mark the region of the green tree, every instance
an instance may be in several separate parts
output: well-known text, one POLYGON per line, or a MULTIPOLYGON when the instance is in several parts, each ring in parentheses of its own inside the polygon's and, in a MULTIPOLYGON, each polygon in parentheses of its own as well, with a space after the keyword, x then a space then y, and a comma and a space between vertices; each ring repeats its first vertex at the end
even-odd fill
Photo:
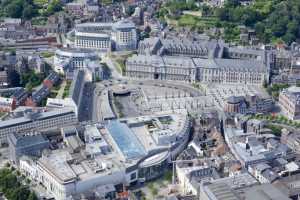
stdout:
POLYGON ((225 6, 226 7, 234 7, 232 8, 239 6, 240 5, 240 1, 238 0, 227 0, 225 6))
POLYGON ((296 40, 296 38, 295 34, 294 34, 290 32, 286 32, 284 36, 281 38, 283 39, 285 43, 289 44, 296 40))
POLYGON ((47 10, 48 11, 46 11, 48 15, 51 15, 55 13, 56 12, 62 11, 63 7, 61 6, 63 6, 60 0, 52 0, 50 4, 48 5, 47 10))
POLYGON ((8 17, 19 18, 22 16, 23 6, 22 1, 20 0, 13 0, 6 8, 5 10, 6 14, 8 17))
POLYGON ((12 191, 10 192, 9 193, 8 199, 11 200, 27 200, 30 193, 30 192, 26 186, 20 186, 18 187, 10 190, 12 191))
POLYGON ((38 199, 35 193, 34 192, 30 192, 30 193, 27 200, 38 200, 38 199))
POLYGON ((4 173, 4 176, 0 177, 0 185, 4 188, 14 188, 18 186, 17 184, 18 182, 17 183, 17 179, 16 175, 12 174, 13 173, 9 173, 5 175, 4 173))
POLYGON ((28 4, 25 4, 22 14, 22 17, 26 19, 30 19, 36 15, 37 13, 37 12, 32 5, 28 4))
POLYGON ((216 10, 215 13, 218 18, 222 21, 226 21, 229 20, 229 10, 225 8, 220 8, 216 10))
POLYGON ((223 8, 217 8, 215 11, 215 16, 222 22, 223 28, 226 28, 227 23, 233 24, 235 27, 242 24, 254 29, 257 31, 257 35, 260 40, 266 43, 272 41, 282 38, 283 41, 288 44, 299 39, 300 35, 300 31, 298 27, 300 26, 300 0, 255 0, 252 4, 248 6, 244 6, 240 5, 238 0, 228 0, 225 4, 223 8))

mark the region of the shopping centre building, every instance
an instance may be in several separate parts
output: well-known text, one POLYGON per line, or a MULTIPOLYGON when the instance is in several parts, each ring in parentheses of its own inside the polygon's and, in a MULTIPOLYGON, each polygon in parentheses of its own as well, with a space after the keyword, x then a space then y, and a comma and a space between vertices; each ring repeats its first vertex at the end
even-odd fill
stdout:
POLYGON ((132 118, 127 118, 108 121, 103 124, 87 125, 84 132, 85 144, 81 145, 73 136, 64 137, 66 141, 64 142, 68 147, 51 151, 44 155, 36 161, 26 157, 21 158, 20 163, 20 168, 21 172, 27 175, 32 179, 44 185, 48 192, 57 200, 66 199, 70 196, 85 192, 97 187, 112 184, 116 186, 124 185, 128 186, 139 182, 145 182, 153 179, 162 176, 170 163, 185 148, 188 143, 191 123, 188 114, 181 110, 173 113, 162 113, 151 116, 143 116, 132 118))

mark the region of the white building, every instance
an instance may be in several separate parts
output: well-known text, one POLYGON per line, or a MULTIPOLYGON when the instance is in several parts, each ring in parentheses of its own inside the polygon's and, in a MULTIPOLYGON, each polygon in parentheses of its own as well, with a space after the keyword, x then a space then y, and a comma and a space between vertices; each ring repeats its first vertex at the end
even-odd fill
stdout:
POLYGON ((110 147, 108 143, 108 142, 105 141, 97 127, 92 125, 88 125, 87 127, 86 125, 85 134, 84 132, 86 147, 86 151, 91 157, 95 157, 102 154, 106 154, 110 151, 110 147))
POLYGON ((53 195, 54 199, 61 200, 67 199, 70 196, 91 190, 97 187, 107 185, 129 185, 134 183, 147 181, 162 175, 168 164, 173 159, 184 149, 188 141, 190 129, 190 121, 187 114, 177 113, 171 114, 160 114, 153 116, 145 116, 111 121, 106 124, 95 126, 87 126, 85 132, 85 138, 86 148, 79 153, 71 153, 66 149, 55 150, 45 154, 35 162, 26 158, 20 160, 20 171, 44 186, 49 194, 53 195), (163 130, 170 130, 166 135, 163 130), (168 142, 165 137, 170 137, 168 142), (164 135, 161 141, 160 135, 164 135), (152 135, 155 130, 156 134, 152 135), (156 139, 151 138, 156 136, 156 139))
POLYGON ((77 31, 75 29, 75 47, 80 48, 92 49, 96 49, 103 52, 107 52, 111 50, 111 38, 110 34, 104 33, 93 33, 77 31))
POLYGON ((16 108, 16 103, 14 99, 12 98, 10 98, 0 97, 0 111, 3 112, 9 112, 16 108))
POLYGON ((115 48, 117 51, 128 50, 133 50, 137 48, 137 37, 136 28, 134 24, 131 21, 127 20, 117 21, 113 26, 113 31, 112 38, 115 43, 115 48))
POLYGON ((135 24, 128 20, 121 20, 115 23, 89 23, 77 24, 75 27, 75 47, 80 48, 94 49, 100 52, 107 52, 113 49, 118 51, 127 50, 133 50, 137 48, 137 36, 135 24))
POLYGON ((60 200, 67 199, 69 196, 87 191, 94 188, 98 185, 126 183, 126 174, 122 166, 112 160, 90 159, 87 158, 82 161, 77 161, 76 158, 67 151, 63 150, 56 150, 47 155, 44 155, 36 162, 29 161, 25 159, 20 159, 20 168, 21 172, 27 175, 32 179, 43 185, 46 189, 55 199, 60 200))
POLYGON ((82 69, 86 68, 89 62, 94 61, 99 61, 99 58, 96 52, 93 51, 88 49, 77 49, 67 48, 64 48, 56 50, 54 58, 54 70, 58 73, 64 74, 65 73, 69 71, 73 71, 77 69, 82 69))
POLYGON ((201 182, 206 181, 214 180, 215 179, 220 178, 215 168, 206 164, 205 162, 199 164, 199 160, 195 161, 190 160, 192 161, 177 161, 176 164, 176 177, 177 179, 180 192, 185 195, 199 195, 199 190, 201 182))
POLYGON ((56 108, 54 109, 59 109, 63 108, 68 107, 74 110, 77 117, 77 109, 78 111, 76 104, 71 99, 71 98, 60 99, 56 98, 47 98, 47 100, 46 107, 51 109, 56 108))
POLYGON ((7 135, 15 132, 17 133, 27 131, 32 131, 37 130, 39 131, 43 129, 54 128, 60 128, 66 125, 71 125, 77 123, 77 118, 73 109, 69 108, 65 108, 61 109, 58 109, 50 111, 42 112, 36 112, 30 111, 26 112, 24 116, 11 119, 2 121, 0 121, 0 142, 4 144, 7 140, 7 135))
POLYGON ((291 120, 299 120, 300 118, 300 87, 292 86, 280 92, 279 99, 279 105, 284 115, 291 120))

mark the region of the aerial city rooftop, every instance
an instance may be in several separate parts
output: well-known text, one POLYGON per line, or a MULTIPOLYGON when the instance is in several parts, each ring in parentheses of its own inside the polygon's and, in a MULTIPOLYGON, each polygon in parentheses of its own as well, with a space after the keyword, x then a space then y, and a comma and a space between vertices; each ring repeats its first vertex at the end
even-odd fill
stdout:
POLYGON ((111 0, 107 1, 89 0, 16 0, 0 2, 0 187, 0 199, 15 200, 49 199, 62 200, 134 200, 279 200, 300 199, 300 48, 298 28, 300 24, 300 3, 295 0, 267 0, 263 2, 256 0, 218 0, 196 1, 172 0, 111 0))

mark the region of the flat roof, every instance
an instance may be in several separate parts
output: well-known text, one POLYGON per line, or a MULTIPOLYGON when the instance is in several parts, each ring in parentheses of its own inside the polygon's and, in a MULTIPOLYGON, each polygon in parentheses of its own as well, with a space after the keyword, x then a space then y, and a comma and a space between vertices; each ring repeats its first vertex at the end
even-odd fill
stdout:
POLYGON ((197 58, 193 58, 193 60, 196 66, 199 67, 207 68, 224 69, 231 69, 229 68, 242 69, 248 71, 258 70, 259 71, 265 71, 268 69, 267 68, 263 62, 259 60, 254 60, 234 59, 229 59, 219 58, 209 59, 197 58))
POLYGON ((269 199, 276 200, 290 200, 290 198, 289 198, 278 189, 274 186, 271 184, 264 184, 260 185, 256 185, 249 188, 245 191, 245 195, 246 199, 267 200, 271 200, 269 199))
POLYGON ((75 36, 89 37, 98 38, 103 38, 110 39, 110 35, 105 33, 94 33, 86 32, 76 31, 75 34, 75 36))
POLYGON ((73 109, 69 108, 61 108, 63 109, 58 109, 50 111, 37 113, 33 113, 35 116, 34 120, 30 118, 25 116, 11 119, 2 121, 0 121, 0 129, 9 128, 7 127, 17 126, 23 124, 29 123, 34 121, 35 120, 42 120, 46 119, 63 115, 71 113, 74 113, 73 109))
POLYGON ((55 52, 56 55, 70 57, 75 57, 92 58, 92 57, 96 58, 98 57, 95 51, 93 51, 89 49, 73 48, 60 48, 62 49, 57 49, 55 52))
POLYGON ((207 188, 206 190, 207 194, 212 198, 216 200, 240 200, 240 199, 235 192, 231 190, 229 186, 224 183, 216 183, 218 184, 214 184, 208 185, 205 187, 207 188))
POLYGON ((69 152, 65 151, 53 151, 50 155, 44 156, 37 161, 46 169, 61 181, 63 182, 74 181, 76 180, 76 173, 75 173, 67 162, 68 161, 73 159, 69 152))
POLYGON ((76 24, 75 27, 78 28, 94 27, 112 27, 113 25, 113 23, 102 23, 92 22, 88 22, 90 23, 86 23, 76 24))

